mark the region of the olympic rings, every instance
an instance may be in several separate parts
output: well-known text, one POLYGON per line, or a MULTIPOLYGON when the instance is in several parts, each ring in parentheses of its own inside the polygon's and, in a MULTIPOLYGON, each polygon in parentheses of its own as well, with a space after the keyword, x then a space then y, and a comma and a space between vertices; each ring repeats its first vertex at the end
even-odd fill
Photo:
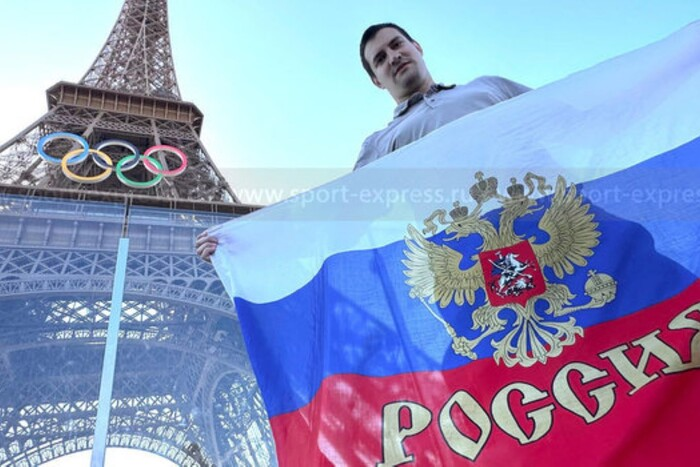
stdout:
POLYGON ((54 164, 61 164, 61 159, 46 154, 43 147, 50 141, 61 138, 72 140, 82 145, 83 149, 78 156, 76 156, 67 162, 70 165, 76 164, 85 160, 89 153, 89 145, 85 139, 78 135, 65 132, 57 132, 42 137, 37 144, 38 154, 48 162, 54 164))
POLYGON ((186 155, 182 151, 171 146, 161 145, 155 146, 148 149, 144 152, 144 165, 147 170, 154 174, 161 174, 166 177, 179 175, 187 168, 188 162, 186 155), (163 172, 162 167, 156 168, 151 162, 152 158, 148 156, 157 151, 161 151, 170 152, 176 155, 180 158, 181 163, 179 167, 175 169, 164 171, 163 172))
POLYGON ((136 188, 149 188, 159 183, 164 175, 162 172, 162 164, 154 158, 149 156, 141 156, 140 158, 135 155, 131 155, 124 158, 117 163, 117 168, 116 172, 118 179, 124 184, 136 188), (156 177, 151 180, 144 182, 140 182, 129 179, 123 172, 123 166, 131 162, 133 160, 144 160, 144 164, 149 171, 154 172, 146 166, 146 162, 148 162, 155 166, 157 170, 161 170, 161 173, 156 173, 156 177))
POLYGON ((173 177, 182 174, 188 166, 188 158, 182 150, 168 145, 156 145, 149 148, 141 154, 136 146, 128 141, 113 139, 103 141, 94 149, 89 148, 88 142, 81 136, 65 132, 57 132, 42 137, 37 144, 38 153, 43 159, 52 164, 60 165, 65 176, 71 180, 83 183, 98 183, 107 179, 114 171, 121 183, 133 188, 146 189, 157 185, 165 177, 173 177), (56 139, 69 139, 83 147, 70 150, 61 158, 54 157, 46 153, 44 149, 49 142, 56 139), (98 166, 104 171, 94 176, 79 176, 68 167, 85 161, 90 155, 92 160, 98 166), (145 169, 156 176, 152 179, 142 182, 127 177, 124 173, 136 167, 142 161, 145 169), (173 169, 164 169, 164 159, 159 160, 152 156, 158 152, 170 152, 179 158, 181 164, 173 169), (104 149, 115 145, 133 153, 118 161, 116 166, 110 156, 104 152, 104 149))
MULTIPOLYGON (((99 151, 109 146, 117 146, 122 147, 131 151, 133 155, 138 155, 139 153, 138 149, 132 144, 126 141, 120 140, 113 139, 109 140, 106 140, 100 143, 95 149, 99 151)), ((137 158, 133 158, 134 162, 126 167, 122 167, 121 171, 126 171, 130 170, 138 165, 139 159, 137 158)), ((93 157, 93 161, 99 166, 104 169, 107 169, 107 167, 102 165, 103 164, 93 157)))
POLYGON ((103 152, 95 149, 88 149, 89 153, 93 154, 93 160, 97 163, 97 159, 95 159, 95 155, 102 159, 103 163, 98 163, 99 166, 105 168, 103 172, 95 176, 90 177, 77 175, 68 168, 69 163, 68 162, 71 157, 76 154, 81 153, 82 149, 77 149, 67 153, 61 161, 61 167, 65 176, 74 181, 85 183, 98 183, 105 180, 112 174, 113 162, 109 156, 103 152))

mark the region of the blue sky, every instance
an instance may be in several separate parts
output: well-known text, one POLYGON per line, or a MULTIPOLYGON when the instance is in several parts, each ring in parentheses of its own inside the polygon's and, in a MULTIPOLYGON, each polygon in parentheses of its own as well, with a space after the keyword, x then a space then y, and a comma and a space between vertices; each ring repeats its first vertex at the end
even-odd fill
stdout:
MULTIPOLYGON (((298 1, 272 0, 170 0, 169 5, 171 39, 182 98, 198 105, 205 115, 202 137, 206 149, 235 188, 275 186, 296 178, 298 184, 312 186, 347 172, 353 165, 364 137, 389 123, 394 104, 389 95, 373 86, 359 64, 358 40, 366 25, 389 20, 403 25, 424 47, 426 61, 436 81, 462 83, 484 74, 501 75, 536 88, 604 60, 651 43, 700 18, 700 3, 696 0, 614 0, 560 1, 549 0, 517 1, 435 0, 429 3, 415 0, 298 1)), ((0 98, 4 111, 0 121, 0 140, 4 141, 38 118, 46 109, 43 91, 58 80, 79 81, 96 56, 121 9, 121 0, 74 0, 68 3, 43 0, 12 2, 5 0, 0 18, 0 58, 5 65, 0 76, 0 98)))

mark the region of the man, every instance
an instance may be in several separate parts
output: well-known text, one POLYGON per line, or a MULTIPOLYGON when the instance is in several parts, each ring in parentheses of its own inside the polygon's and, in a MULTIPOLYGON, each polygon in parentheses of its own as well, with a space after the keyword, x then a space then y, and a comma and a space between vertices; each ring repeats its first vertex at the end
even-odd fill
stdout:
MULTIPOLYGON (((401 27, 392 23, 383 23, 371 26, 363 33, 360 45, 361 63, 376 86, 387 90, 397 104, 394 113, 394 118, 385 129, 375 132, 366 139, 354 168, 355 170, 386 155, 391 152, 422 137, 443 125, 463 116, 526 92, 530 88, 499 77, 482 77, 460 86, 436 84, 429 72, 423 58, 423 48, 401 27)), ((217 240, 205 231, 198 236, 195 245, 197 254, 205 261, 210 261, 210 257, 216 250, 217 240)))
POLYGON ((360 54, 363 66, 376 86, 387 90, 397 104, 393 119, 386 128, 374 133, 365 140, 355 166, 357 169, 424 136, 437 128, 465 115, 519 95, 529 90, 526 86, 498 77, 481 77, 461 86, 436 84, 423 61, 423 49, 404 29, 392 23, 383 23, 371 26, 364 32, 360 45, 360 54))

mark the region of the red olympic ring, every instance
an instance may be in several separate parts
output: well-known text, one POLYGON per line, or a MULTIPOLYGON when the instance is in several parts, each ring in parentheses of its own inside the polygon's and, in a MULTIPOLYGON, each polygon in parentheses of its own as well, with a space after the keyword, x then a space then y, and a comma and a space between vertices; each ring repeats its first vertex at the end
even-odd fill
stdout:
POLYGON ((171 146, 165 145, 158 145, 148 148, 144 153, 145 158, 142 158, 145 168, 153 174, 161 174, 166 177, 172 177, 181 174, 188 167, 188 160, 186 155, 181 150, 171 146), (178 156, 181 162, 180 166, 174 169, 168 170, 163 170, 156 167, 148 158, 152 154, 159 151, 170 152, 178 156))

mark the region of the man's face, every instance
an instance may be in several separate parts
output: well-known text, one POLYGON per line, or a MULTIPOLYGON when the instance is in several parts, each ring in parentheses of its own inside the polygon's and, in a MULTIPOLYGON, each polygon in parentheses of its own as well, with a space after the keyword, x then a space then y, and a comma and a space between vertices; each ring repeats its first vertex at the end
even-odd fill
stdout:
POLYGON ((410 41, 397 30, 390 27, 379 30, 373 39, 366 43, 364 56, 375 76, 371 78, 375 85, 383 89, 387 89, 397 103, 406 99, 416 92, 421 91, 426 91, 432 81, 422 56, 423 52, 419 44, 410 41))

